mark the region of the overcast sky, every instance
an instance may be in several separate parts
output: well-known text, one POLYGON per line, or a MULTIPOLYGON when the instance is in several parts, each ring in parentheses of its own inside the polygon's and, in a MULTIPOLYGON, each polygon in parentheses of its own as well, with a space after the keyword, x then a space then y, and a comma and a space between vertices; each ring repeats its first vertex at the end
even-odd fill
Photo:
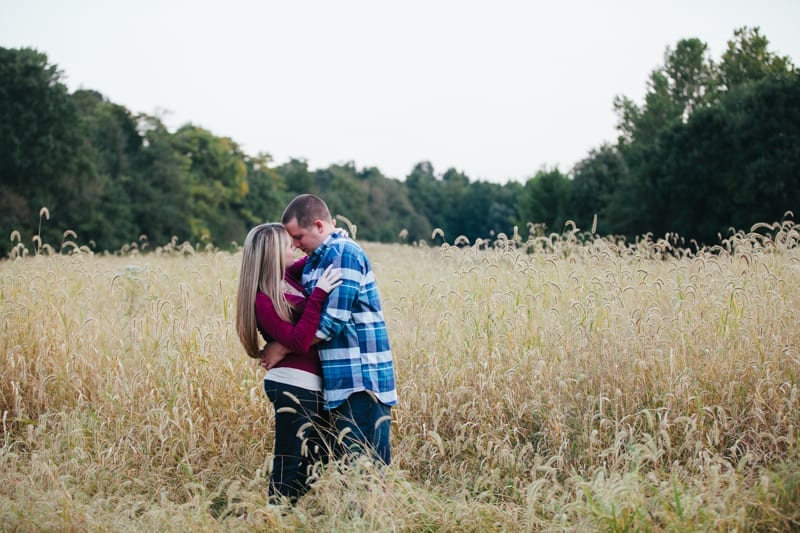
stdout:
POLYGON ((626 95, 641 103, 649 73, 663 62, 664 50, 682 38, 697 37, 707 43, 716 61, 738 26, 759 26, 775 51, 800 63, 800 0, 719 1, 687 0, 558 1, 374 0, 282 1, 56 0, 0 0, 0 47, 36 47, 63 71, 69 89, 90 88, 132 111, 159 115, 172 132, 187 121, 237 142, 248 155, 267 151, 278 165, 291 157, 307 159, 312 169, 350 160, 359 168, 374 166, 390 177, 404 179, 416 163, 428 159, 439 175, 452 166, 476 180, 523 182, 544 167, 568 171, 592 149, 616 139, 615 95, 626 95))

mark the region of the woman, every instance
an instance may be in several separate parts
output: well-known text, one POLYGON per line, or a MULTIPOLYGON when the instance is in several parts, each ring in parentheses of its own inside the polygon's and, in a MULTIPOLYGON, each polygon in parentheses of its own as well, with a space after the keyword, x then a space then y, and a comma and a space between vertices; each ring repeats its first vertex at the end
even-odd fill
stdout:
POLYGON ((275 432, 274 457, 269 489, 270 500, 275 503, 284 497, 294 502, 309 489, 309 470, 314 463, 327 458, 323 437, 327 416, 323 408, 321 367, 317 350, 313 346, 322 308, 329 292, 341 284, 341 271, 326 269, 312 293, 306 300, 299 279, 306 257, 295 262, 292 241, 282 224, 268 223, 252 228, 244 242, 237 302, 236 329, 241 342, 250 357, 260 358, 259 332, 264 339, 276 341, 293 350, 267 372, 264 382, 265 391, 275 410, 275 432))

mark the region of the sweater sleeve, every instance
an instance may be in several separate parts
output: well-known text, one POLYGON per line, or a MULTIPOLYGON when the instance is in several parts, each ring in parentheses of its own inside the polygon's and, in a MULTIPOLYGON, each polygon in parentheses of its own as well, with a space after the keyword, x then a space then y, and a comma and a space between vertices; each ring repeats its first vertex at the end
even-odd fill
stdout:
POLYGON ((315 339, 315 333, 319 323, 321 310, 327 296, 325 291, 315 288, 311 295, 306 302, 303 314, 296 324, 285 321, 278 315, 271 300, 265 295, 258 293, 255 304, 257 321, 266 334, 295 353, 307 353, 315 339))
POLYGON ((340 333, 345 326, 351 319, 364 279, 363 272, 367 270, 363 260, 363 254, 351 246, 342 245, 338 252, 331 246, 330 255, 323 258, 323 265, 327 262, 343 272, 343 281, 341 285, 331 291, 325 308, 321 315, 320 323, 316 336, 322 340, 329 340, 340 333))

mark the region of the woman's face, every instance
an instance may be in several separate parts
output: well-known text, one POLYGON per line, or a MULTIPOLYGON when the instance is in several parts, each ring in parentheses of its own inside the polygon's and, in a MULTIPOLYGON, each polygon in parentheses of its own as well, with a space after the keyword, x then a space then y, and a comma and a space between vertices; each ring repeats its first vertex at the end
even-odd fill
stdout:
POLYGON ((288 266, 295 262, 295 248, 293 244, 293 240, 287 234, 285 239, 283 239, 285 242, 285 264, 288 266))

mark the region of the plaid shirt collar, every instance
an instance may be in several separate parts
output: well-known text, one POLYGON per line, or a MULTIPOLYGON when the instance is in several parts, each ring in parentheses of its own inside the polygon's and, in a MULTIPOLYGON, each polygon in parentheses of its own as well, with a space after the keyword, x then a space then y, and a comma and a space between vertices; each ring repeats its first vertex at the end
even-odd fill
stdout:
POLYGON ((338 230, 334 230, 309 256, 306 271, 316 268, 323 257, 334 241, 344 237, 338 230))

